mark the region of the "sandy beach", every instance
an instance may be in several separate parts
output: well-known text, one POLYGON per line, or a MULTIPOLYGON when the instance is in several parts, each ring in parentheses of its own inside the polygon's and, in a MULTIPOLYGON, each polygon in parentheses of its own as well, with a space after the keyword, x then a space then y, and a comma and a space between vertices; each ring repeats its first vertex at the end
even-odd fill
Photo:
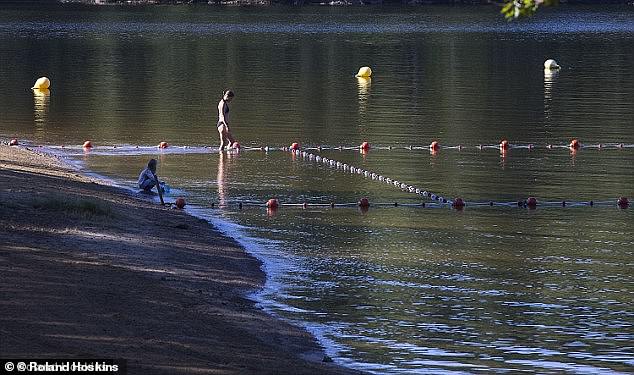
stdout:
POLYGON ((0 289, 3 297, 0 303, 0 353, 1 357, 74 358, 127 358, 129 374, 343 374, 358 373, 323 361, 324 354, 314 338, 303 330, 276 319, 257 308, 245 295, 261 287, 265 278, 258 261, 249 255, 232 239, 224 237, 205 221, 189 216, 180 210, 159 206, 80 174, 54 157, 24 148, 1 145, 0 150, 0 289))

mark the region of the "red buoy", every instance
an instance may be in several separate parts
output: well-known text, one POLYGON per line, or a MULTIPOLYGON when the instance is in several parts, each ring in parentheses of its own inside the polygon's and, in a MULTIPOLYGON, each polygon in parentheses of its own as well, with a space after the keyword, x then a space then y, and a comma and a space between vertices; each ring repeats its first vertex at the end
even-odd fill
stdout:
POLYGON ((84 148, 92 148, 93 146, 90 140, 88 140, 84 142, 83 147, 84 148))
POLYGON ((241 146, 238 141, 237 141, 233 142, 233 143, 231 147, 235 149, 239 149, 238 150, 242 147, 241 146))
POLYGON ((617 203, 619 207, 624 209, 628 207, 629 205, 629 201, 627 197, 620 197, 617 202, 617 203))
POLYGON ((184 198, 180 197, 176 199, 175 204, 177 208, 182 209, 185 207, 186 203, 184 198))
POLYGON ((536 208, 537 204, 537 202, 536 198, 533 197, 529 197, 526 202, 527 207, 532 208, 536 208))
POLYGON ((433 151, 438 151, 440 149, 440 145, 437 141, 433 141, 429 146, 430 150, 433 151))
POLYGON ((365 141, 358 147, 363 151, 368 151, 370 148, 370 144, 366 141, 365 141))
POLYGON ((457 209, 461 209, 465 207, 465 203, 463 199, 459 197, 453 201, 452 206, 457 209))
POLYGON ((295 142, 296 143, 292 143, 290 147, 290 150, 297 150, 301 147, 300 146, 299 144, 295 142))
POLYGON ((268 200, 266 204, 266 207, 271 209, 275 209, 279 207, 279 201, 276 199, 272 198, 268 200))
POLYGON ((369 199, 364 197, 359 200, 358 205, 359 207, 366 208, 370 206, 369 199))
POLYGON ((167 142, 163 141, 159 143, 158 148, 164 149, 169 147, 169 144, 167 142))
POLYGON ((509 146, 508 140, 504 139, 499 143, 500 150, 504 151, 508 150, 509 146))
POLYGON ((576 139, 572 139, 569 145, 570 148, 576 150, 580 148, 580 144, 578 140, 576 139))
POLYGON ((17 139, 11 139, 9 143, 10 146, 17 146, 19 144, 17 139))

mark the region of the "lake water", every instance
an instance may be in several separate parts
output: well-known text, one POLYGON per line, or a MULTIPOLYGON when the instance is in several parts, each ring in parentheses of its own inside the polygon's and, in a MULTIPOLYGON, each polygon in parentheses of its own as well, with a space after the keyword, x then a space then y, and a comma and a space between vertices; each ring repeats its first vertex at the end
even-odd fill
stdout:
POLYGON ((209 219, 264 261, 269 277, 265 289, 254 297, 270 312, 305 326, 320 339, 337 363, 377 373, 487 373, 496 372, 581 373, 624 373, 634 371, 634 213, 616 206, 618 196, 634 197, 634 6, 563 7, 542 11, 532 19, 507 24, 494 7, 284 7, 229 9, 201 6, 155 7, 3 6, 0 13, 0 138, 15 137, 69 157, 88 170, 131 187, 150 156, 159 158, 159 175, 173 187, 168 200, 184 195, 193 213, 209 219), (244 147, 303 145, 355 146, 366 140, 375 147, 364 155, 355 150, 312 150, 312 154, 344 163, 453 199, 460 196, 468 202, 465 210, 455 210, 374 179, 301 156, 279 151, 216 152, 216 104, 226 86, 237 92, 231 106, 232 130, 244 147), (373 205, 366 213, 354 206, 283 207, 271 215, 260 205, 273 196, 283 203, 353 203, 366 196, 373 205), (531 196, 552 204, 532 210, 513 205, 475 206, 474 202, 515 202, 531 196), (34 94, 29 88, 39 76, 48 76, 53 84, 49 95, 34 94), (496 145, 501 139, 535 148, 514 148, 503 154, 495 148, 478 149, 476 145, 496 145), (544 75, 543 61, 554 57, 562 67, 558 74, 544 75), (361 65, 374 70, 371 81, 358 80, 353 76, 361 65), (426 148, 432 140, 464 149, 444 148, 432 155, 426 148), (564 146, 574 137, 587 146, 573 153, 564 146), (89 139, 96 145, 91 152, 82 152, 80 144, 89 139), (163 140, 174 146, 162 152, 153 147, 163 140), (575 205, 592 199, 597 205, 575 205), (427 202, 426 208, 406 205, 427 202))

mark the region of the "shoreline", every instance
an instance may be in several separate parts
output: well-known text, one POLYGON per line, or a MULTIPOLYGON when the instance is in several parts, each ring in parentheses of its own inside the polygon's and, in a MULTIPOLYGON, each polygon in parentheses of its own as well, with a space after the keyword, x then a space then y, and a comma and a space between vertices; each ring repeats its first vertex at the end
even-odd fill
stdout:
POLYGON ((324 350, 306 330, 279 319, 258 308, 248 295, 263 287, 265 276, 260 263, 234 240, 223 235, 208 221, 196 218, 180 210, 165 208, 135 196, 122 188, 100 184, 98 180, 82 174, 55 157, 24 148, 0 145, 0 233, 5 239, 0 247, 0 288, 7 299, 0 304, 1 334, 0 353, 3 357, 128 358, 128 373, 175 374, 197 373, 356 374, 360 372, 322 361, 324 350))

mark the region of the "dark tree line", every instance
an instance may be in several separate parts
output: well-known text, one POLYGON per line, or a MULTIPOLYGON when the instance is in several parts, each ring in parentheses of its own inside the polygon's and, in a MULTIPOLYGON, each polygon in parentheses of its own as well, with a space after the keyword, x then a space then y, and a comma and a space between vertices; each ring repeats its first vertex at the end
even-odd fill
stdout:
MULTIPOLYGON (((503 5, 506 4, 514 4, 522 6, 524 8, 537 7, 547 5, 555 5, 556 3, 569 4, 626 4, 631 2, 631 0, 528 0, 517 0, 513 1, 503 0, 340 0, 339 3, 348 3, 352 5, 359 4, 401 4, 406 3, 413 4, 430 5, 437 4, 442 5, 495 4, 503 5)), ((236 0, 130 0, 24 0, 0 0, 1 4, 32 4, 73 3, 96 4, 125 4, 129 3, 136 4, 204 4, 225 3, 234 1, 236 0)), ((290 4, 296 4, 297 0, 270 0, 269 3, 290 4)), ((327 1, 323 1, 315 0, 314 2, 322 3, 327 1)), ((308 0, 303 3, 309 3, 313 1, 308 0)))

